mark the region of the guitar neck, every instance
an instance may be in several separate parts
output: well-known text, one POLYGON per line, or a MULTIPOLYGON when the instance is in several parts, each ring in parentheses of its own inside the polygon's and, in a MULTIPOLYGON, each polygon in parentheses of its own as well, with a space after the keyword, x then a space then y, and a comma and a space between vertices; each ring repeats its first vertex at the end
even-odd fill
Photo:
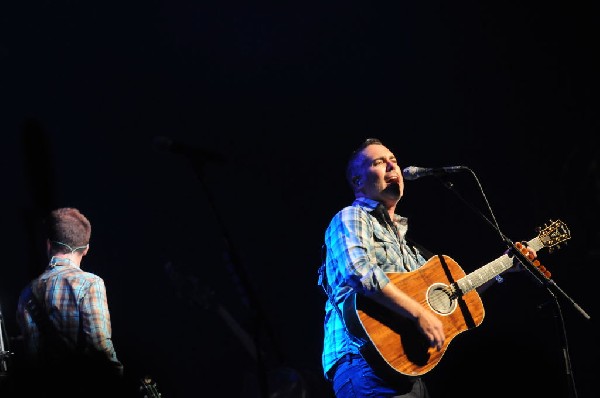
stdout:
POLYGON ((512 258, 505 254, 499 258, 487 264, 475 271, 456 281, 462 295, 468 292, 481 286, 496 276, 510 268, 513 264, 512 258))
MULTIPOLYGON (((462 294, 466 294, 468 292, 481 286, 495 277, 513 266, 513 258, 506 254, 505 254, 500 257, 483 266, 482 267, 460 279, 456 282, 462 294)), ((537 251, 544 246, 539 237, 537 237, 527 242, 527 246, 537 251)))

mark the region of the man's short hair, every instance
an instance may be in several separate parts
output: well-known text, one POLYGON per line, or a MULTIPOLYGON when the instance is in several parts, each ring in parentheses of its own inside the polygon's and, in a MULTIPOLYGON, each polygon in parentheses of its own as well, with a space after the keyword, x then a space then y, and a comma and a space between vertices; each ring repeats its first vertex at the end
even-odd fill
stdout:
POLYGON ((379 139, 375 138, 367 138, 362 142, 360 146, 353 151, 347 163, 346 172, 346 178, 351 187, 355 186, 353 180, 356 175, 355 174, 358 165, 356 163, 360 153, 367 147, 371 145, 384 145, 379 139))
POLYGON ((45 221, 46 234, 47 238, 51 241, 53 253, 69 253, 75 248, 80 248, 88 244, 91 236, 91 225, 88 219, 76 208, 65 207, 52 210, 45 221))

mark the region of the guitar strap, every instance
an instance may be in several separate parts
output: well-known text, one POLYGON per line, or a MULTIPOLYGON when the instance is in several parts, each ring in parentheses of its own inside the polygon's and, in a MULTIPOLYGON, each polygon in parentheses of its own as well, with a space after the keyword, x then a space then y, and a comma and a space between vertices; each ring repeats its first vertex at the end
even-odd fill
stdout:
MULTIPOLYGON (((326 272, 325 261, 327 248, 324 243, 321 248, 321 264, 318 270, 319 277, 318 280, 318 285, 321 286, 326 296, 332 305, 339 310, 339 309, 332 298, 330 293, 331 291, 331 287, 328 282, 326 272)), ((340 315, 341 317, 341 312, 340 315)))
POLYGON ((335 308, 346 331, 348 335, 359 347, 366 343, 366 340, 360 339, 353 335, 349 330, 346 324, 345 319, 342 314, 337 304, 333 298, 331 294, 331 287, 327 279, 325 262, 326 256, 327 248, 324 243, 321 248, 321 265, 318 271, 319 274, 318 283, 322 288, 325 294, 331 305, 335 308))
POLYGON ((426 260, 429 259, 434 256, 434 253, 428 250, 413 240, 406 237, 405 236, 405 240, 409 243, 409 247, 414 251, 416 249, 426 260))
POLYGON ((30 297, 26 304, 27 309, 37 325, 42 335, 54 342, 58 343, 61 345, 65 345, 64 341, 63 341, 58 332, 44 311, 42 306, 35 295, 32 288, 30 297))
MULTIPOLYGON (((68 351, 72 350, 61 336, 60 334, 54 325, 50 320, 44 306, 41 303, 36 296, 33 284, 30 286, 31 294, 26 304, 28 310, 38 327, 42 336, 48 339, 49 342, 61 351, 68 351)), ((78 353, 82 349, 81 345, 83 340, 79 338, 78 346, 76 350, 78 353)))
MULTIPOLYGON (((394 223, 389 214, 385 209, 385 208, 382 204, 378 204, 372 212, 373 216, 377 219, 380 224, 389 226, 394 232, 400 241, 400 238, 397 227, 394 223)), ((428 259, 434 256, 434 253, 426 249, 421 245, 410 239, 409 240, 405 235, 404 239, 408 244, 406 245, 416 258, 419 253, 426 259, 428 259)))

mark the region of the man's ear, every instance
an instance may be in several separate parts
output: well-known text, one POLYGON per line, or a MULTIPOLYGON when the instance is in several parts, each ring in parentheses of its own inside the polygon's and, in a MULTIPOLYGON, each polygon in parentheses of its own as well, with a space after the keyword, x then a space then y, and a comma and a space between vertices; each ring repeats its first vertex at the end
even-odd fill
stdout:
POLYGON ((352 179, 353 184, 358 187, 360 185, 361 181, 361 180, 360 176, 354 176, 352 179))
POLYGON ((90 247, 89 243, 88 243, 86 248, 82 251, 82 256, 88 255, 87 254, 88 252, 90 247))

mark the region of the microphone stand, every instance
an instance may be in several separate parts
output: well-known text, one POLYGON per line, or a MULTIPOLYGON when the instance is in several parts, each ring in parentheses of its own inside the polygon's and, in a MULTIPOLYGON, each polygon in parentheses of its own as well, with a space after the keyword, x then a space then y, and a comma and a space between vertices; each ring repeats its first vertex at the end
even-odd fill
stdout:
POLYGON ((218 211, 213 197, 204 179, 203 172, 203 168, 206 162, 199 156, 187 156, 191 163, 203 189, 207 197, 209 204, 213 211, 222 234, 225 244, 224 258, 230 271, 232 272, 235 284, 240 294, 243 304, 250 309, 254 327, 253 331, 257 365, 258 381, 261 397, 268 398, 268 394, 267 368, 261 347, 260 334, 261 326, 264 326, 269 338, 274 341, 273 334, 269 326, 264 312, 247 274, 234 247, 230 236, 218 211))
POLYGON ((555 293, 559 294, 569 302, 579 312, 589 321, 590 316, 578 305, 551 279, 544 274, 535 263, 530 260, 526 254, 526 250, 522 250, 506 236, 501 231, 481 185, 475 173, 468 167, 463 168, 469 171, 474 178, 484 199, 494 221, 493 222, 474 206, 463 198, 454 188, 454 184, 447 179, 440 176, 435 176, 440 179, 445 187, 451 191, 465 204, 491 226, 496 231, 507 246, 510 253, 517 257, 519 261, 541 286, 545 287, 548 293, 553 299, 555 308, 554 315, 560 335, 560 341, 564 362, 568 388, 570 398, 577 398, 577 392, 570 359, 566 329, 559 301, 555 293))

